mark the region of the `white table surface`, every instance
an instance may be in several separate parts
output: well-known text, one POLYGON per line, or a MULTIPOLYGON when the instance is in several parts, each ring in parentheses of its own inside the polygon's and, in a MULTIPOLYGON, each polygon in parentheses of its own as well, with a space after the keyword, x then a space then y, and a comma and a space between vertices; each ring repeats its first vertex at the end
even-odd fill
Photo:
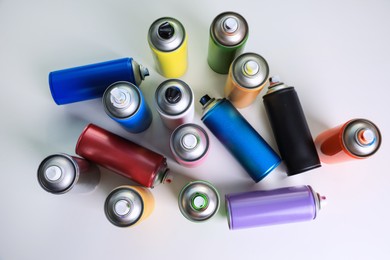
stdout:
MULTIPOLYGON (((0 200, 0 259, 162 259, 390 259, 390 225, 388 160, 390 47, 390 2, 385 0, 361 1, 203 1, 91 1, 18 1, 0 0, 0 79, 1 147, 0 200), (313 135, 357 117, 369 118, 380 127, 383 137, 382 148, 370 159, 322 167, 293 177, 287 177, 282 165, 257 185, 209 131, 212 147, 208 159, 198 168, 185 168, 174 162, 167 146, 169 133, 163 126, 152 102, 155 89, 164 79, 156 71, 146 38, 149 25, 161 16, 173 16, 183 23, 189 36, 189 68, 187 74, 181 78, 193 88, 197 101, 205 93, 218 97, 222 96, 226 76, 214 73, 206 63, 210 23, 217 14, 230 10, 242 14, 250 25, 250 34, 245 50, 259 53, 267 59, 272 75, 278 74, 285 83, 296 87, 313 135), (146 220, 133 228, 117 228, 108 222, 103 211, 104 199, 114 187, 132 182, 103 169, 101 183, 93 193, 81 195, 71 194, 56 196, 41 190, 36 178, 36 170, 41 160, 47 155, 58 152, 73 154, 78 135, 88 123, 93 123, 143 145, 167 156, 169 166, 176 175, 174 183, 159 186, 152 190, 156 203, 154 213, 146 220), (183 184, 196 179, 208 180, 218 188, 222 196, 227 193, 308 184, 328 198, 328 204, 315 221, 252 229, 229 231, 223 206, 219 214, 206 223, 193 223, 182 217, 177 205, 177 195, 183 184), (100 100, 92 100, 58 107, 51 98, 47 78, 49 71, 130 56, 150 69, 151 75, 143 83, 141 88, 153 110, 153 124, 146 132, 136 135, 128 133, 104 114, 100 100)), ((263 91, 253 105, 240 111, 271 145, 277 148, 262 103, 263 91)), ((196 102, 196 123, 200 124, 201 106, 196 102)))

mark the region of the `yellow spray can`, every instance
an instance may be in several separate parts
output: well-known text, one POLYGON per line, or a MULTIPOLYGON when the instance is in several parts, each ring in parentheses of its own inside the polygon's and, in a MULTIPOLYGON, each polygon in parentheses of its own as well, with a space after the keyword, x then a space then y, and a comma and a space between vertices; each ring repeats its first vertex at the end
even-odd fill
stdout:
POLYGON ((168 17, 164 17, 155 21, 150 27, 148 35, 148 42, 150 47, 158 70, 161 75, 167 78, 177 78, 182 76, 186 72, 188 64, 187 43, 188 42, 185 30, 182 24, 176 19, 168 17))

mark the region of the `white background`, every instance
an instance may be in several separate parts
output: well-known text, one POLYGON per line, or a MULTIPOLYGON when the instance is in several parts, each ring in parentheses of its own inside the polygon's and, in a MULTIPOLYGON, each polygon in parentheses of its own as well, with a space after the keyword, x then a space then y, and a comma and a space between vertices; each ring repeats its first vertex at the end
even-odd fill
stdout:
MULTIPOLYGON (((331 0, 325 1, 151 1, 21 1, 0 0, 0 109, 1 113, 0 232, 0 259, 162 259, 390 259, 390 225, 388 160, 390 43, 390 2, 386 0, 348 1, 331 0), (256 185, 209 131, 212 146, 208 159, 200 167, 192 169, 182 167, 172 160, 168 147, 169 132, 164 128, 152 102, 154 91, 164 78, 157 74, 147 42, 147 31, 153 20, 163 16, 173 16, 183 23, 189 36, 189 68, 187 74, 181 78, 193 88, 197 102, 204 93, 218 97, 222 96, 226 76, 214 73, 206 63, 210 23, 217 14, 230 10, 242 14, 250 25, 250 34, 245 50, 259 53, 267 59, 272 75, 278 74, 285 83, 296 87, 313 135, 357 117, 369 118, 380 127, 383 137, 382 147, 377 154, 366 160, 330 165, 292 177, 286 177, 282 166, 256 185), (104 199, 114 187, 132 182, 104 169, 100 186, 93 193, 81 195, 76 194, 52 195, 42 190, 36 181, 36 170, 41 160, 49 154, 60 152, 72 154, 78 137, 85 126, 91 122, 152 149, 167 156, 169 166, 176 175, 174 184, 161 185, 152 190, 156 201, 155 211, 147 220, 132 228, 117 228, 107 221, 103 211, 104 199), (314 221, 293 224, 234 231, 229 231, 223 206, 217 216, 205 223, 191 223, 182 216, 177 205, 177 195, 183 185, 194 179, 204 179, 213 183, 223 196, 227 193, 307 184, 328 197, 328 205, 314 221), (47 78, 50 71, 113 59, 129 56, 149 68, 151 75, 143 83, 141 88, 153 110, 153 124, 146 132, 136 135, 127 133, 104 113, 100 99, 57 107, 51 98, 47 78)), ((263 91, 253 105, 240 111, 271 145, 276 148, 262 102, 263 91)), ((201 106, 196 102, 196 122, 200 124, 201 106)))

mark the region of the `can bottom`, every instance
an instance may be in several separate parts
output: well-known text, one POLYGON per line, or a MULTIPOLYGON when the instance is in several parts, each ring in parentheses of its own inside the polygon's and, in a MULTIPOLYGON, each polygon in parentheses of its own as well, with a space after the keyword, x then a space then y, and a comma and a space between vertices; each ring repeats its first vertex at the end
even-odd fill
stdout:
POLYGON ((256 183, 262 180, 263 179, 271 172, 277 167, 279 166, 282 161, 280 160, 275 163, 259 177, 258 178, 254 178, 258 176, 251 176, 256 183))
POLYGON ((311 165, 307 167, 293 170, 289 170, 288 168, 287 172, 287 175, 290 176, 296 175, 313 169, 321 167, 322 166, 319 162, 319 164, 311 165))

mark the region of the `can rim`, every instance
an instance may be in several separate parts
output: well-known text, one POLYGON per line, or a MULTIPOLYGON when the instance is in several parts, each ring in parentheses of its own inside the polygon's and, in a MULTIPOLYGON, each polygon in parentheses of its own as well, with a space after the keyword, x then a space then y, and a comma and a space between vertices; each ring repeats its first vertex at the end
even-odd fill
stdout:
POLYGON ((160 114, 174 118, 178 118, 180 117, 194 105, 194 94, 192 88, 185 82, 179 79, 168 79, 160 83, 155 92, 154 97, 154 103, 157 110, 160 114), (159 103, 158 100, 158 95, 160 94, 160 90, 165 86, 172 83, 172 82, 176 82, 185 89, 188 90, 188 94, 190 95, 190 100, 187 105, 186 108, 178 113, 168 113, 161 108, 159 103))
POLYGON ((210 140, 208 135, 206 131, 200 126, 196 124, 192 123, 187 123, 189 124, 183 124, 177 127, 172 133, 170 139, 170 149, 174 156, 176 156, 182 160, 186 161, 187 162, 195 162, 200 160, 205 157, 208 153, 210 145, 210 140), (177 153, 175 147, 174 149, 173 139, 175 135, 180 130, 185 127, 191 127, 195 128, 203 133, 205 137, 206 145, 205 149, 202 153, 201 155, 200 155, 196 158, 192 159, 188 159, 183 157, 179 154, 177 153))
POLYGON ((217 43, 225 48, 228 48, 233 49, 243 44, 247 41, 249 34, 249 26, 246 20, 241 14, 231 11, 227 11, 217 15, 213 20, 210 26, 210 35, 213 40, 217 43), (214 29, 216 22, 218 22, 220 18, 226 15, 230 15, 238 16, 245 25, 246 27, 246 31, 245 35, 237 44, 233 45, 226 45, 224 44, 216 38, 214 31, 214 29))
POLYGON ((165 16, 157 19, 153 22, 149 28, 148 33, 148 41, 151 46, 157 50, 161 52, 165 52, 167 53, 172 52, 180 48, 183 44, 187 37, 186 31, 185 28, 182 23, 178 20, 174 18, 169 16, 165 16), (167 50, 163 50, 157 47, 153 42, 151 36, 152 29, 157 22, 161 20, 170 20, 176 22, 178 25, 183 31, 183 36, 180 42, 176 48, 171 49, 167 50))
MULTIPOLYGON (((268 80, 270 69, 267 61, 264 57, 257 53, 251 52, 245 52, 234 59, 230 66, 231 73, 232 79, 237 87, 242 90, 245 91, 251 91, 262 90, 266 84, 268 80), (265 66, 265 75, 263 79, 258 85, 252 86, 251 86, 247 84, 243 84, 244 82, 238 78, 235 72, 236 68, 237 62, 242 61, 240 60, 247 57, 245 56, 251 56, 262 61, 265 66)), ((251 76, 247 78, 254 78, 254 76, 251 76)), ((241 71, 241 69, 236 69, 241 71)))
POLYGON ((80 174, 80 169, 76 161, 70 155, 63 153, 56 153, 48 156, 44 158, 41 162, 38 167, 37 176, 38 182, 43 189, 48 192, 57 195, 63 194, 69 192, 75 185, 78 182, 80 174), (58 191, 54 191, 46 187, 39 176, 39 171, 44 164, 50 159, 55 156, 59 156, 64 157, 70 161, 75 170, 75 176, 71 184, 66 188, 62 190, 58 191))
POLYGON ((362 118, 354 118, 356 119, 352 119, 347 122, 342 126, 342 130, 340 133, 340 138, 342 143, 342 147, 344 151, 353 157, 357 158, 358 159, 363 159, 371 156, 376 153, 379 149, 381 145, 382 141, 382 136, 379 128, 372 121, 362 118), (367 154, 362 155, 355 153, 349 148, 345 138, 345 132, 346 130, 349 126, 358 121, 363 121, 372 125, 376 130, 378 134, 378 142, 377 146, 374 150, 367 154))
POLYGON ((192 181, 186 184, 181 190, 178 197, 178 202, 180 211, 185 218, 193 222, 198 223, 203 222, 209 220, 218 213, 218 212, 220 208, 220 196, 218 191, 210 182, 202 180, 195 180, 197 181, 192 181), (216 198, 215 208, 213 212, 205 218, 201 219, 198 219, 192 218, 188 215, 190 214, 186 214, 186 211, 181 202, 181 198, 182 198, 184 193, 187 189, 190 186, 195 184, 203 184, 205 185, 215 194, 216 198))
POLYGON ((124 185, 116 188, 111 191, 106 198, 104 205, 104 211, 107 219, 114 225, 118 227, 129 227, 139 222, 144 213, 144 202, 142 197, 137 190, 132 188, 131 186, 124 185), (140 199, 141 207, 141 211, 139 215, 135 220, 128 224, 127 223, 123 224, 114 221, 109 213, 108 208, 109 199, 117 192, 121 190, 131 190, 134 194, 136 196, 140 199))
POLYGON ((142 102, 144 102, 141 91, 140 90, 136 85, 130 82, 126 81, 116 81, 108 86, 105 90, 102 97, 102 101, 104 109, 107 115, 118 120, 126 120, 131 118, 136 115, 136 114, 140 109, 142 102), (108 107, 107 102, 108 100, 106 96, 108 95, 112 88, 116 87, 116 85, 126 85, 127 88, 131 88, 133 90, 137 93, 139 102, 137 106, 131 114, 127 116, 121 117, 112 113, 108 107))

